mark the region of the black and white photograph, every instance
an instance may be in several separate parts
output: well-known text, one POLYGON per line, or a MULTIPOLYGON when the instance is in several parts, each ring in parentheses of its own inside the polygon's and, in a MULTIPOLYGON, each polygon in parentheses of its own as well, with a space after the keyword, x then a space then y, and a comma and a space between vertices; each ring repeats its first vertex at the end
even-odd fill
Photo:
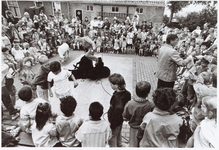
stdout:
POLYGON ((1 50, 1 136, 1 147, 29 148, 40 147, 48 148, 55 147, 93 148, 97 147, 106 148, 196 148, 218 148, 217 111, 217 48, 218 40, 217 36, 218 0, 204 0, 200 1, 192 0, 182 1, 174 0, 1 0, 1 50))

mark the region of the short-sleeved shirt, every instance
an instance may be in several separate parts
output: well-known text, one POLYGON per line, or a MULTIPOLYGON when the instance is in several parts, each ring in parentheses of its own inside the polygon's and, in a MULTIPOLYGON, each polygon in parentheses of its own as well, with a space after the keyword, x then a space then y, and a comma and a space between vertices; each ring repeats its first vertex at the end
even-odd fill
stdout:
POLYGON ((57 143, 59 142, 57 137, 57 133, 55 125, 51 123, 47 122, 41 130, 39 130, 36 128, 36 124, 35 121, 32 127, 32 136, 33 142, 36 147, 52 147, 57 143))
POLYGON ((83 121, 82 119, 74 115, 73 115, 69 117, 63 116, 65 115, 61 115, 57 117, 56 122, 56 127, 57 131, 59 134, 59 141, 63 144, 61 145, 69 147, 76 146, 79 144, 79 143, 77 139, 75 138, 75 134, 76 132, 79 128, 82 125, 83 121))
POLYGON ((46 101, 45 100, 40 98, 37 98, 29 102, 25 102, 27 103, 21 108, 20 115, 20 125, 24 128, 26 129, 24 130, 29 129, 30 129, 32 124, 34 123, 35 118, 36 114, 36 110, 39 103, 46 103, 46 101))
POLYGON ((55 93, 59 96, 66 96, 66 93, 69 93, 71 91, 71 87, 70 87, 68 78, 71 76, 71 72, 67 70, 61 69, 61 72, 60 73, 56 75, 52 72, 50 71, 47 78, 47 81, 50 82, 53 80, 54 82, 54 89, 55 93))
POLYGON ((140 126, 144 131, 144 134, 142 139, 140 142, 140 147, 177 147, 178 145, 178 137, 180 130, 180 126, 181 126, 183 122, 181 117, 180 117, 175 114, 170 115, 170 113, 166 111, 162 111, 156 107, 155 108, 152 112, 147 113, 143 119, 143 121, 140 126))
POLYGON ((110 126, 108 122, 104 120, 94 121, 89 120, 89 121, 83 123, 82 125, 76 133, 76 138, 82 143, 82 147, 105 147, 108 141, 111 137, 111 131, 110 126))

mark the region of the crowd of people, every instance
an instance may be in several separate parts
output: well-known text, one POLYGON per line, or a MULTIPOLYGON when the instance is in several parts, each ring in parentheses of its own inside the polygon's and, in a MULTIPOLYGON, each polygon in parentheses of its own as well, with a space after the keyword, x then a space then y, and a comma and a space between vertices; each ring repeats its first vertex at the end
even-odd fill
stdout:
POLYGON ((217 27, 208 23, 204 24, 203 29, 199 27, 193 31, 189 31, 187 27, 181 28, 169 28, 163 24, 160 26, 144 21, 140 24, 138 13, 134 14, 131 20, 128 16, 125 21, 121 21, 115 17, 111 24, 106 17, 103 22, 99 16, 90 21, 86 16, 84 21, 74 17, 71 21, 64 17, 57 19, 51 15, 48 17, 42 12, 38 15, 34 15, 33 21, 27 12, 24 13, 24 17, 20 20, 16 19, 10 11, 6 11, 6 18, 2 17, 2 101, 13 119, 20 117, 18 125, 21 130, 31 134, 35 146, 40 147, 104 147, 108 145, 111 147, 123 147, 121 133, 123 121, 128 121, 130 128, 129 147, 178 147, 179 141, 184 142, 187 147, 202 148, 216 147, 217 111, 217 27), (90 120, 84 120, 73 114, 77 105, 77 103, 70 89, 66 85, 70 77, 74 82, 74 88, 78 85, 77 81, 72 73, 63 69, 59 61, 48 62, 49 58, 54 54, 59 54, 61 59, 66 55, 66 51, 59 48, 65 43, 64 49, 76 49, 88 51, 86 56, 92 60, 96 61, 93 51, 104 53, 117 53, 126 54, 133 49, 136 55, 143 56, 155 56, 158 61, 158 69, 155 74, 158 79, 157 90, 151 91, 151 84, 146 81, 142 81, 136 84, 136 98, 132 97, 130 93, 125 87, 125 80, 118 72, 110 75, 109 82, 114 92, 110 101, 110 107, 107 113, 109 120, 102 120, 103 110, 103 106, 98 102, 91 103, 89 107, 90 120), (16 88, 13 84, 13 78, 17 73, 23 86, 18 92, 19 98, 27 103, 20 110, 14 109, 16 88), (49 98, 55 95, 60 99, 60 109, 63 114, 58 116, 52 110, 49 98), (38 63, 42 65, 36 76, 31 69, 31 66, 38 63), (149 100, 147 97, 150 92, 153 92, 153 99, 149 100), (54 86, 54 93, 50 88, 54 86))

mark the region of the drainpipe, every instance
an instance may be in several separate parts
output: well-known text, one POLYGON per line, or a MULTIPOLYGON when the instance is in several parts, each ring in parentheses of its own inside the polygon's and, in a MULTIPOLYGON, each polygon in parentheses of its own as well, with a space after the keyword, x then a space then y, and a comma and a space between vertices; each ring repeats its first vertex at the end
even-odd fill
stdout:
POLYGON ((129 6, 127 6, 127 16, 129 16, 129 6))
POLYGON ((68 20, 70 20, 69 11, 69 2, 67 2, 68 14, 68 20))
POLYGON ((103 21, 103 5, 101 5, 101 18, 103 21))

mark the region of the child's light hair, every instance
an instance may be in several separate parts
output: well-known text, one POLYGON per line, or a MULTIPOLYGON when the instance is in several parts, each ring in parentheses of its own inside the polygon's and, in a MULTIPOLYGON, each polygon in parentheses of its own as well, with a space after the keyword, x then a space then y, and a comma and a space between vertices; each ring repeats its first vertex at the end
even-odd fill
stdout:
POLYGON ((207 96, 202 99, 202 103, 205 104, 206 107, 208 112, 210 112, 210 110, 213 114, 210 116, 206 116, 210 119, 215 119, 216 121, 217 117, 217 97, 216 96, 212 97, 214 96, 207 96))
POLYGON ((114 85, 118 85, 119 90, 125 90, 125 86, 126 84, 124 78, 121 74, 116 73, 112 74, 109 78, 109 82, 113 84, 114 85))

